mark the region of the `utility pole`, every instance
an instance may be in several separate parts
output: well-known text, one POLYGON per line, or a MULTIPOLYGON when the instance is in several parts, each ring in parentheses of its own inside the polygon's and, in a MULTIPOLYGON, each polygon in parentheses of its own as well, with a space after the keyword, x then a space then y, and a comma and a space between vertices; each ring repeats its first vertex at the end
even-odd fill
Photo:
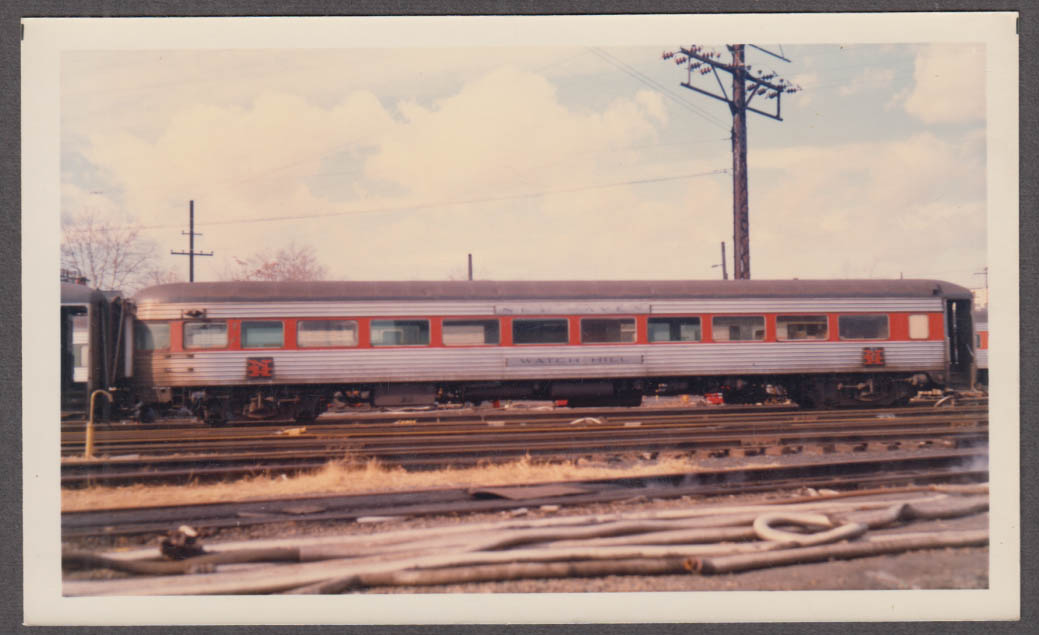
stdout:
POLYGON ((988 268, 989 267, 985 266, 982 272, 976 272, 972 275, 980 275, 984 276, 986 293, 988 289, 988 268))
POLYGON ((473 280, 472 254, 470 252, 468 255, 468 280, 471 281, 473 280))
POLYGON ((733 168, 733 215, 734 237, 734 279, 750 279, 749 228, 749 212, 747 166, 747 124, 745 87, 744 48, 742 44, 729 47, 732 52, 732 99, 728 101, 733 118, 731 141, 733 168))
POLYGON ((203 235, 194 231, 194 210, 193 199, 189 203, 189 232, 182 232, 182 235, 189 235, 189 251, 175 251, 171 250, 171 255, 185 255, 189 256, 189 282, 194 282, 194 256, 213 256, 213 252, 196 252, 194 249, 194 237, 203 235))
POLYGON ((712 269, 721 266, 723 275, 723 280, 728 280, 726 260, 726 254, 725 243, 723 240, 721 243, 721 263, 719 264, 712 265, 712 269))
POLYGON ((664 51, 663 60, 674 59, 677 65, 686 65, 688 77, 682 86, 728 104, 733 117, 732 133, 733 181, 734 271, 734 279, 750 279, 749 214, 747 175, 747 110, 780 121, 782 93, 794 93, 801 89, 781 78, 774 80, 776 73, 766 74, 759 69, 756 74, 751 74, 752 67, 743 60, 746 45, 788 62, 787 58, 754 45, 735 44, 726 46, 732 55, 732 62, 727 64, 719 60, 720 54, 697 45, 679 48, 679 53, 664 51), (714 74, 720 95, 693 84, 694 70, 700 75, 714 74), (768 112, 749 105, 758 94, 775 101, 775 112, 768 112), (732 80, 730 97, 718 73, 719 70, 730 73, 732 80))

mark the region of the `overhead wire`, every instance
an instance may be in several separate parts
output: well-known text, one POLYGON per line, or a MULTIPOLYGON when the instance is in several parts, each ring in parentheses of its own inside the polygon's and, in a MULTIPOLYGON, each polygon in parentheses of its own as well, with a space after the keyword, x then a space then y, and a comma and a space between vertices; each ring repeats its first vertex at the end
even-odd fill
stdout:
MULTIPOLYGON (((721 168, 710 171, 631 180, 601 184, 589 185, 499 196, 452 200, 408 205, 304 214, 199 222, 195 222, 198 227, 225 225, 235 225, 292 220, 303 220, 377 213, 387 213, 419 210, 470 204, 535 198, 558 194, 571 193, 631 185, 640 185, 702 177, 729 173, 729 168, 721 168)), ((180 228, 182 223, 174 224, 138 225, 134 229, 145 230, 180 228)), ((68 230, 75 231, 75 227, 68 230)))
POLYGON ((672 90, 602 50, 597 48, 590 48, 590 50, 602 59, 641 82, 660 91, 679 105, 708 122, 726 131, 730 130, 731 126, 723 123, 705 110, 687 101, 676 94, 672 90))

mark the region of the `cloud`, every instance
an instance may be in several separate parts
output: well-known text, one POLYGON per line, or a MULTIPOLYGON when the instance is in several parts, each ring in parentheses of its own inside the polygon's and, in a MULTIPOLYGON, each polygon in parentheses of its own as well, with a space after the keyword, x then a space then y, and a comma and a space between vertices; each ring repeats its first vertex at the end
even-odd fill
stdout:
POLYGON ((868 68, 842 86, 838 91, 841 96, 850 96, 865 91, 880 91, 891 85, 895 76, 894 70, 889 68, 868 68))
POLYGON ((378 152, 365 164, 366 177, 404 185, 417 197, 438 199, 481 194, 514 192, 523 182, 536 183, 538 188, 551 188, 597 177, 594 153, 655 138, 660 124, 667 118, 660 97, 644 90, 633 99, 616 99, 602 111, 579 111, 560 104, 554 85, 540 75, 504 67, 466 84, 460 91, 427 107, 408 101, 398 107, 406 123, 394 128, 379 144, 378 152))
POLYGON ((804 147, 756 152, 750 176, 756 187, 751 196, 752 273, 755 263, 778 275, 807 277, 832 276, 908 276, 957 271, 985 262, 985 159, 983 138, 969 132, 958 138, 942 138, 922 132, 906 139, 847 144, 834 147, 804 147))
MULTIPOLYGON (((205 234, 198 248, 217 251, 219 257, 245 257, 260 248, 293 238, 300 244, 314 244, 334 275, 349 277, 441 277, 427 267, 464 249, 501 239, 500 226, 535 235, 540 227, 562 236, 588 235, 590 223, 601 222, 600 244, 615 247, 614 224, 633 224, 631 213, 641 207, 637 196, 611 184, 642 177, 702 170, 704 165, 686 161, 647 166, 638 149, 653 145, 669 116, 660 95, 645 89, 596 109, 561 104, 553 84, 538 74, 506 67, 478 76, 428 106, 413 100, 385 105, 369 91, 354 90, 327 107, 296 94, 265 90, 245 104, 195 102, 175 111, 155 138, 127 131, 93 133, 84 155, 121 189, 124 206, 144 225, 163 226, 164 241, 178 240, 188 200, 196 200, 196 219, 205 234), (288 222, 247 222, 255 218, 320 216, 288 222), (311 188, 320 179, 342 179, 338 187, 311 188), (616 210, 620 201, 626 201, 621 218, 616 210), (552 192, 588 188, 586 192, 552 192), (489 226, 487 217, 501 218, 489 226)), ((562 237, 545 248, 563 254, 562 237)))
POLYGON ((915 86, 904 102, 906 112, 927 124, 957 123, 975 121, 985 117, 985 51, 983 46, 951 45, 930 45, 922 48, 916 57, 914 74, 915 86))

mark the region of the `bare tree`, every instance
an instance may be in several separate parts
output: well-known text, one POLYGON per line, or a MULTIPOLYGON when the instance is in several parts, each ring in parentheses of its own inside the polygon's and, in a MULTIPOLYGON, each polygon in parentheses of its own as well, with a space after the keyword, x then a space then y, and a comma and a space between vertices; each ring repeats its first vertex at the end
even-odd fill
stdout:
POLYGON ((184 282, 184 276, 172 269, 149 268, 142 277, 143 284, 148 285, 156 285, 180 282, 184 282))
POLYGON ((154 257, 156 248, 153 242, 141 236, 140 229, 134 225, 120 225, 101 221, 95 211, 87 211, 64 224, 61 249, 61 267, 78 272, 89 280, 90 287, 121 290, 128 293, 141 285, 152 268, 149 264, 154 257))
POLYGON ((317 261, 314 247, 307 245, 300 246, 293 242, 288 246, 274 252, 266 251, 257 252, 244 261, 235 258, 238 268, 229 272, 228 277, 235 280, 299 281, 324 279, 328 269, 317 261))

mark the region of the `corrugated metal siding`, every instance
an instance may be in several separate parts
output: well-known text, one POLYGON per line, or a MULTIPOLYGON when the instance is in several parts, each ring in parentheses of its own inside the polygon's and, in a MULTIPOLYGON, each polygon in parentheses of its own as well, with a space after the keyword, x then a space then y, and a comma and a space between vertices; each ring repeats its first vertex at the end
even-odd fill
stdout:
MULTIPOLYGON (((382 301, 336 302, 295 301, 291 302, 234 302, 160 303, 142 302, 137 308, 137 318, 143 320, 180 319, 186 311, 205 310, 208 318, 313 317, 446 315, 496 315, 508 303, 479 301, 382 301)), ((637 300, 625 304, 644 304, 654 314, 688 313, 791 312, 942 311, 941 298, 814 298, 780 299, 747 298, 743 299, 709 299, 662 301, 637 300)), ((599 302, 589 301, 581 303, 586 313, 601 314, 615 312, 619 305, 614 299, 599 302)), ((545 309, 545 314, 568 314, 574 312, 574 302, 545 301, 537 304, 545 309)))
POLYGON ((309 317, 407 316, 422 315, 494 315, 494 304, 487 302, 452 302, 448 301, 430 302, 400 301, 370 302, 325 302, 296 301, 292 302, 208 302, 165 304, 141 303, 137 308, 137 318, 144 320, 167 319, 180 319, 185 311, 205 310, 207 318, 309 317))
POLYGON ((942 298, 804 298, 797 299, 702 300, 658 301, 652 303, 652 313, 716 313, 739 312, 783 313, 794 312, 835 312, 942 311, 942 298))
POLYGON ((654 347, 652 354, 647 357, 650 374, 673 374, 691 366, 698 374, 780 373, 821 372, 858 372, 872 370, 862 366, 862 348, 867 347, 881 347, 885 349, 886 364, 882 370, 891 371, 942 370, 944 366, 944 343, 940 341, 902 342, 792 342, 745 344, 714 344, 698 347, 694 345, 681 345, 654 347))
MULTIPOLYGON (((861 363, 862 347, 872 345, 867 342, 788 342, 778 343, 705 344, 640 346, 494 348, 478 349, 429 349, 278 351, 260 354, 254 351, 230 351, 156 355, 150 364, 138 356, 139 380, 162 386, 186 386, 208 384, 266 384, 271 380, 245 380, 246 359, 250 357, 273 357, 275 383, 348 383, 357 382, 494 380, 581 377, 619 377, 748 374, 774 374, 796 372, 856 372, 866 370, 861 363), (531 367, 508 365, 508 359, 539 357, 580 358, 642 358, 642 364, 628 362, 585 365, 542 365, 531 367)), ((941 371, 944 366, 944 342, 878 342, 885 350, 887 371, 941 371)))

